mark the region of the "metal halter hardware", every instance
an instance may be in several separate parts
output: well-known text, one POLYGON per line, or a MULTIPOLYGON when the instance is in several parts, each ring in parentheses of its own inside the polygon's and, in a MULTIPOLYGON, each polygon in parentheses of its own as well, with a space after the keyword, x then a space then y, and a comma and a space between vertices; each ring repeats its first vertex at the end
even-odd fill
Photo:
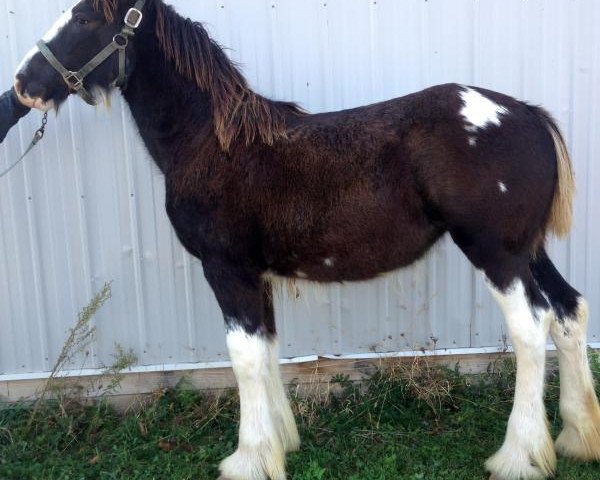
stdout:
POLYGON ((70 89, 74 91, 88 104, 95 106, 97 102, 93 95, 85 88, 84 83, 85 78, 111 56, 113 53, 118 52, 119 58, 119 73, 117 78, 112 82, 111 86, 121 86, 125 80, 126 74, 126 49, 129 43, 129 39, 135 35, 135 31, 141 24, 143 17, 143 10, 146 0, 137 0, 133 8, 129 9, 125 16, 124 25, 121 31, 114 36, 112 42, 108 45, 98 54, 78 71, 72 71, 67 69, 56 57, 45 42, 41 39, 37 44, 38 48, 50 64, 61 76, 70 89))

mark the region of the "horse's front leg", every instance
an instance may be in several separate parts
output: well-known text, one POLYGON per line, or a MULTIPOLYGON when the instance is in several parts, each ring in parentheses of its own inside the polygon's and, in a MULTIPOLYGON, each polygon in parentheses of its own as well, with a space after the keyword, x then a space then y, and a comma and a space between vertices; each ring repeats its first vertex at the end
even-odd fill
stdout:
POLYGON ((204 265, 206 277, 214 291, 223 313, 227 329, 227 343, 234 372, 238 383, 241 409, 238 450, 220 464, 221 479, 232 480, 285 480, 285 452, 298 449, 299 441, 294 419, 280 378, 275 324, 270 296, 258 271, 234 265, 228 262, 217 262, 212 260, 204 265))

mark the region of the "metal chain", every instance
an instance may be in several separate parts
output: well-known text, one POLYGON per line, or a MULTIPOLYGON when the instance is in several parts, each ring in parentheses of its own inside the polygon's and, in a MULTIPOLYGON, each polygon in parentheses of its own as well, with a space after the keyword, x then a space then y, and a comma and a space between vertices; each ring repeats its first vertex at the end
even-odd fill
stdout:
POLYGON ((48 122, 48 112, 45 112, 42 119, 42 123, 40 128, 36 131, 34 135, 34 139, 37 139, 36 143, 40 141, 44 136, 46 127, 48 122))
POLYGON ((37 144, 37 143, 43 139, 48 121, 48 112, 45 112, 42 119, 42 123, 39 129, 35 132, 32 140, 29 146, 19 159, 15 162, 9 167, 5 170, 0 173, 0 179, 7 175, 26 157, 37 144))

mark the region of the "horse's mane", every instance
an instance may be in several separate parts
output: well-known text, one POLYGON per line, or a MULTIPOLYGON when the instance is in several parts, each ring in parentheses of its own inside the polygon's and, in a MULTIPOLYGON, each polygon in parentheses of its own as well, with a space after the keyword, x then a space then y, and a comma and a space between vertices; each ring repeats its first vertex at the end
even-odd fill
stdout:
MULTIPOLYGON (((304 113, 296 104, 283 102, 274 102, 253 92, 236 66, 226 55, 220 46, 212 40, 203 26, 199 23, 182 17, 171 7, 158 0, 151 1, 156 10, 156 19, 155 32, 160 45, 167 59, 173 62, 178 73, 195 83, 203 91, 209 94, 212 106, 215 132, 222 147, 227 150, 238 137, 243 134, 248 144, 258 138, 270 146, 277 139, 286 137, 285 114, 289 113, 299 115, 304 113)), ((102 12, 109 22, 113 22, 120 0, 92 0, 93 7, 102 12)))
POLYGON ((118 7, 119 0, 92 0, 92 6, 96 11, 101 11, 108 22, 111 23, 114 21, 114 17, 118 7))

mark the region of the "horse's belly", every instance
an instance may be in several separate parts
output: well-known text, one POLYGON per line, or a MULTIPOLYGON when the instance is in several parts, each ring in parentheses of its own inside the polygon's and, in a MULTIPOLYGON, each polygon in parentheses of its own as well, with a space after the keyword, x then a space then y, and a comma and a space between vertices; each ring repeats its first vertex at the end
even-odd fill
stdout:
POLYGON ((393 221, 372 221, 347 228, 330 229, 314 237, 308 236, 298 238, 293 247, 270 262, 270 268, 279 275, 322 282, 333 282, 366 280, 387 272, 407 266, 419 259, 442 235, 443 231, 427 222, 402 222, 397 219, 393 221))

